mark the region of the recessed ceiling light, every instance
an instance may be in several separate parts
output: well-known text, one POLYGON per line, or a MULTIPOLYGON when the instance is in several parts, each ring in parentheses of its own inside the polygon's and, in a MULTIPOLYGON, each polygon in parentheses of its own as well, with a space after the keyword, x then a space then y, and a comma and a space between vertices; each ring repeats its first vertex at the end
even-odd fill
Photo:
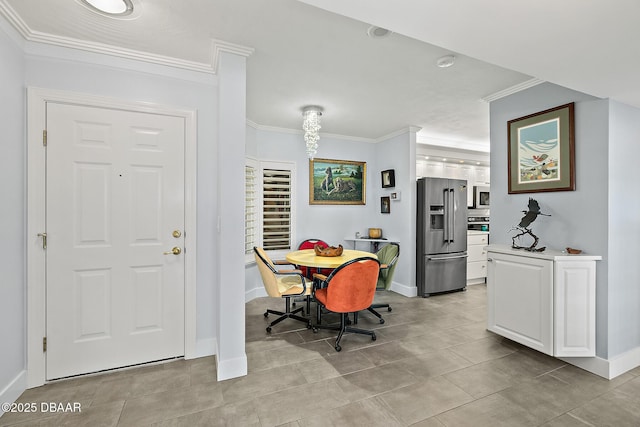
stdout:
POLYGON ((448 159, 444 158, 442 160, 443 162, 447 160, 448 159))
POLYGON ((79 0, 85 5, 92 10, 99 13, 110 16, 117 16, 119 17, 128 15, 133 12, 133 5, 131 0, 79 0))
POLYGON ((441 68, 446 68, 451 66, 455 63, 456 57, 453 55, 445 55, 445 56, 438 58, 436 62, 436 65, 441 68))
POLYGON ((370 26, 367 31, 367 33, 370 37, 375 38, 380 38, 388 36, 391 32, 390 30, 380 27, 374 26, 370 26))
POLYGON ((428 161, 429 157, 430 156, 425 156, 425 160, 426 158, 428 161))

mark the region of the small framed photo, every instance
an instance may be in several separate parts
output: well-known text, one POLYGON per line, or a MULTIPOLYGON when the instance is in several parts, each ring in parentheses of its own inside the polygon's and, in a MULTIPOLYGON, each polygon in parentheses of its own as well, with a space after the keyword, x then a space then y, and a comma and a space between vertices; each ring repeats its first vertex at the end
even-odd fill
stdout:
POLYGON ((381 197, 381 213, 385 214, 389 214, 390 212, 390 197, 386 196, 387 197, 381 197))
POLYGON ((395 174, 393 169, 389 169, 391 170, 386 170, 381 172, 382 184, 382 188, 390 188, 395 187, 395 174))

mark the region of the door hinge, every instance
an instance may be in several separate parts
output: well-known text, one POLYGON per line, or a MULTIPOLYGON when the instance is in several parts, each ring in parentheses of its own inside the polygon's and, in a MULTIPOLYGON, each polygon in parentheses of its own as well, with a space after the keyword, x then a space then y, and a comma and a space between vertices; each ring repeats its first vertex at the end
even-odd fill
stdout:
POLYGON ((43 130, 43 146, 47 147, 47 130, 43 130))
POLYGON ((47 337, 43 337, 43 352, 46 352, 47 350, 47 337))

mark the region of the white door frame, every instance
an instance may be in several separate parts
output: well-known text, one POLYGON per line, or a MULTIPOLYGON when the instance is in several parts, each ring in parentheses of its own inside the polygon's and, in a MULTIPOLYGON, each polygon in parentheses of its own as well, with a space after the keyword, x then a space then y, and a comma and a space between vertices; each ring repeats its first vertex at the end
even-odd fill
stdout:
POLYGON ((117 99, 71 92, 29 87, 27 91, 27 286, 27 387, 31 388, 43 385, 46 381, 46 359, 43 350, 43 339, 46 333, 46 260, 41 237, 37 234, 45 232, 45 200, 46 190, 45 151, 43 147, 43 133, 46 123, 46 102, 63 103, 182 117, 185 121, 185 332, 185 359, 196 357, 196 203, 197 151, 196 111, 154 104, 117 99))

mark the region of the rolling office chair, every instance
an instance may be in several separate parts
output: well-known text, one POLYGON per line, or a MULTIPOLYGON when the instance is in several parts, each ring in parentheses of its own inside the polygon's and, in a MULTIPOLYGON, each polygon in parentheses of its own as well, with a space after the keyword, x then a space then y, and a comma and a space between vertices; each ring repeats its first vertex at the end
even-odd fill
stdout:
MULTIPOLYGON (((267 333, 271 332, 273 326, 288 318, 291 318, 306 324, 308 329, 311 327, 310 319, 297 315, 300 311, 304 317, 304 307, 291 311, 291 298, 298 296, 306 296, 307 300, 307 309, 309 312, 309 300, 312 289, 312 282, 304 277, 300 270, 277 270, 275 267, 276 263, 271 260, 262 248, 253 247, 255 258, 265 289, 270 297, 280 297, 285 299, 285 312, 267 309, 264 314, 265 319, 270 313, 280 316, 276 320, 272 321, 266 329, 267 333)), ((291 264, 279 261, 276 265, 282 265, 291 264)))
MULTIPOLYGON (((380 263, 380 271, 377 282, 376 290, 388 290, 391 286, 393 277, 399 256, 400 252, 400 248, 399 243, 391 242, 380 249, 376 254, 380 263)), ((393 311, 389 304, 379 303, 375 303, 366 309, 380 319, 379 320, 382 325, 385 321, 380 313, 374 309, 386 307, 389 312, 393 311)))
MULTIPOLYGON (((310 249, 314 249, 315 245, 320 245, 323 249, 329 246, 325 241, 317 239, 306 239, 299 244, 298 248, 299 250, 310 249)), ((313 278, 313 274, 317 273, 321 273, 320 269, 314 267, 301 266, 297 267, 302 271, 303 275, 311 280, 313 278)))
MULTIPOLYGON (((316 244, 321 246, 323 249, 329 246, 325 241, 318 239, 307 239, 299 243, 298 250, 313 249, 316 244)), ((321 269, 315 267, 299 266, 295 267, 300 270, 305 277, 312 280, 314 274, 319 273, 324 273, 321 269)), ((292 306, 295 307, 297 302, 304 300, 301 298, 295 298, 292 303, 292 306)))
POLYGON ((320 274, 314 275, 314 280, 320 280, 320 288, 315 288, 313 294, 317 304, 317 325, 313 326, 314 333, 319 328, 337 330, 339 331, 334 347, 337 352, 341 351, 340 341, 345 332, 351 332, 370 335, 372 340, 376 340, 376 336, 374 331, 355 328, 348 325, 348 315, 365 309, 372 304, 375 293, 380 264, 376 259, 368 257, 361 257, 347 262, 335 269, 328 277, 320 274), (325 307, 329 311, 340 314, 340 327, 321 325, 321 307, 325 307))

